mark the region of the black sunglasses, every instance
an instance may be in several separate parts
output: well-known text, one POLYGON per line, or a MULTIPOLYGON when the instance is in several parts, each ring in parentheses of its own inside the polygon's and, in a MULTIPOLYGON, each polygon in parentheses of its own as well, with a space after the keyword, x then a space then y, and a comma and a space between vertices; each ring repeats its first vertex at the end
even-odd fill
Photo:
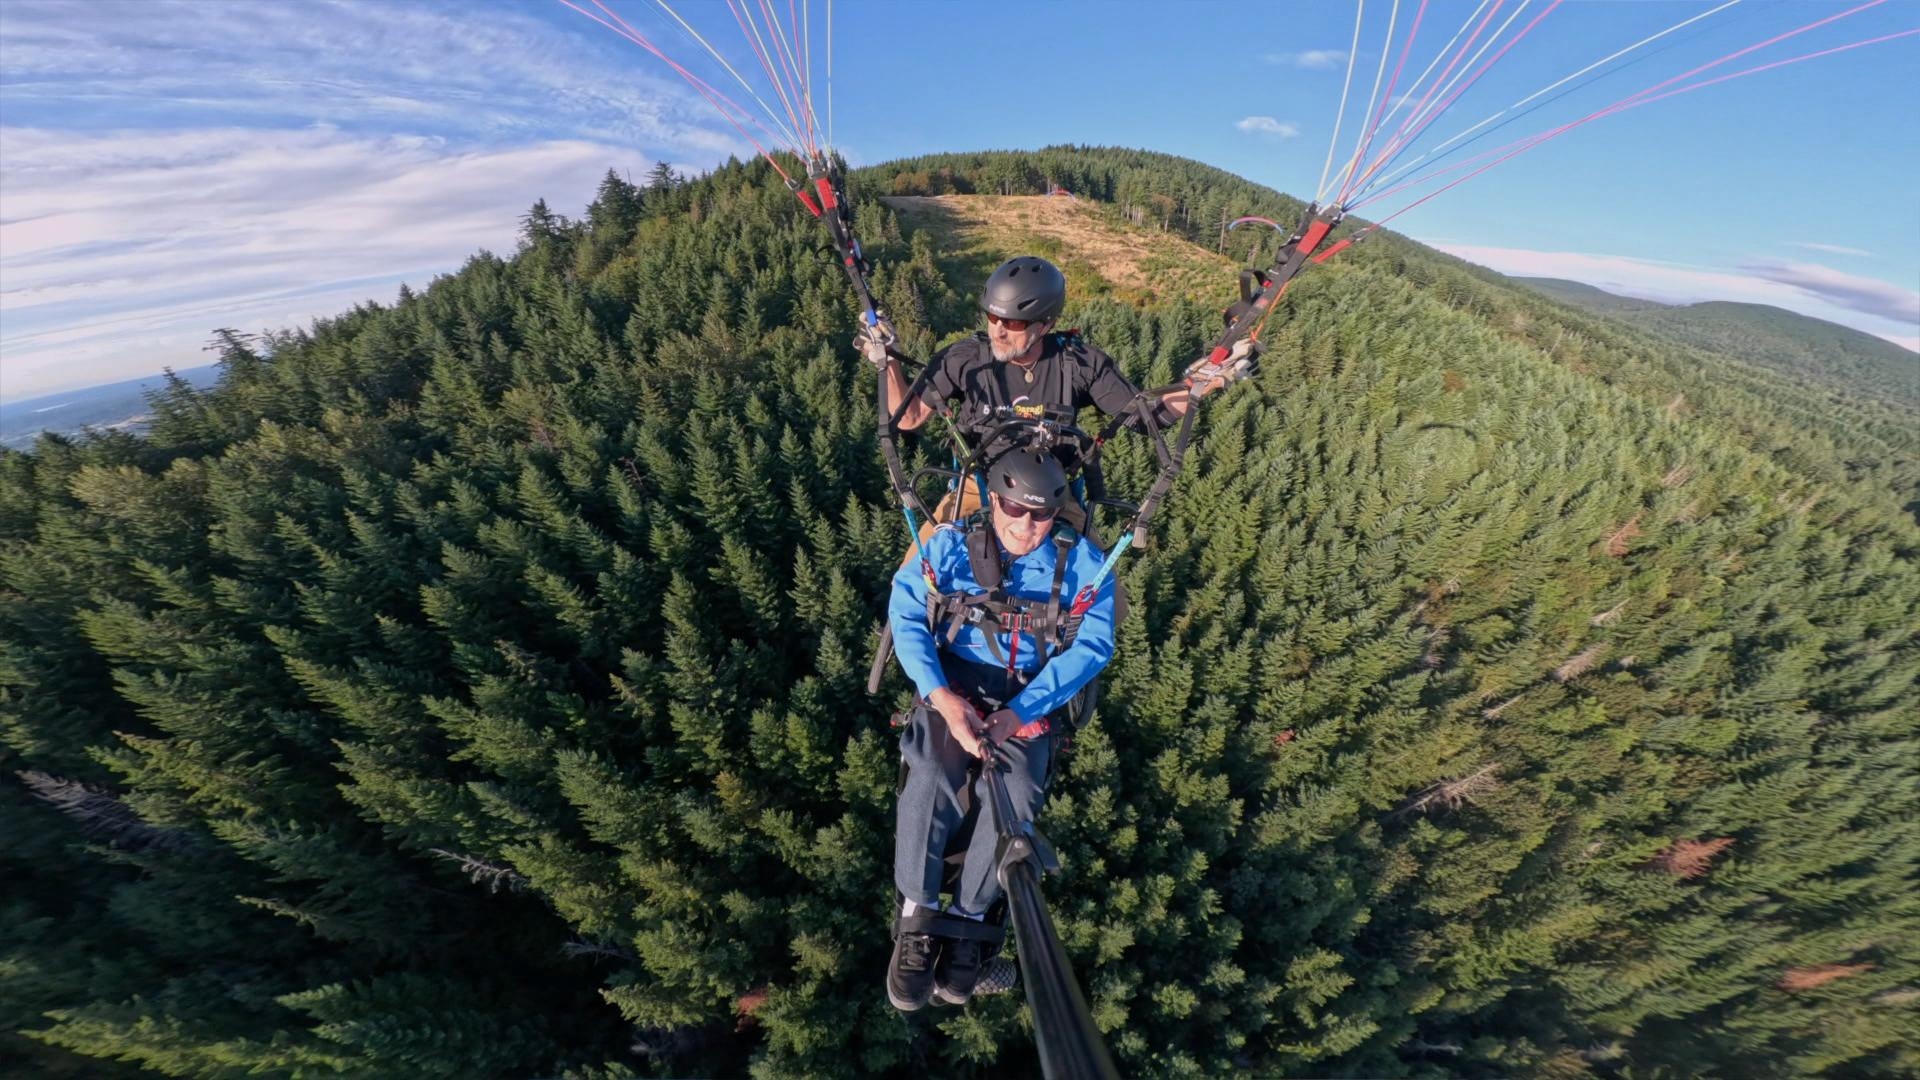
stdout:
POLYGON ((1016 520, 1031 517, 1039 521, 1052 520, 1058 513, 1058 508, 1036 509, 1023 506, 996 495, 995 499, 999 509, 1009 517, 1016 520))
POLYGON ((985 316, 990 323, 1003 326, 1011 332, 1023 332, 1033 325, 1036 320, 1014 319, 1001 317, 989 311, 985 316))

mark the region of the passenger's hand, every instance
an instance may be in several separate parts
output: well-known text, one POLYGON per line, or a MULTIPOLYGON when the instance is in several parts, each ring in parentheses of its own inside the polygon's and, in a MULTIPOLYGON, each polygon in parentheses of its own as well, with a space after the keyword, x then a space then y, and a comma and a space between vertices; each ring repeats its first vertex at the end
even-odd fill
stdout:
POLYGON ((1001 709, 988 716, 984 722, 986 738, 996 747, 1012 736, 1022 725, 1022 721, 1012 709, 1001 709))
POLYGON ((979 732, 985 725, 977 709, 963 697, 949 688, 943 687, 933 692, 928 698, 929 705, 942 717, 952 738, 970 755, 983 757, 985 748, 979 737, 979 732))

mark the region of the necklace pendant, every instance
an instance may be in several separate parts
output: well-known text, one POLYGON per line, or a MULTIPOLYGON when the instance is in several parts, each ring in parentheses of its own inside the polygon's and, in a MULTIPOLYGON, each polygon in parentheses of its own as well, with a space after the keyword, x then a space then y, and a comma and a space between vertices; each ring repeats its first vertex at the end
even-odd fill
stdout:
POLYGON ((1024 372, 1025 382, 1029 385, 1033 384, 1034 380, 1034 374, 1031 368, 1027 368, 1024 372))

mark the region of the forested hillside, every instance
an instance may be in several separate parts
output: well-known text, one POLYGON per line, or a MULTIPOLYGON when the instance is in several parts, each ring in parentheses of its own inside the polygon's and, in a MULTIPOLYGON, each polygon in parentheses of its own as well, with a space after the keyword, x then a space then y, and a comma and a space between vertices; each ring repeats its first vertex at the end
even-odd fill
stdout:
POLYGON ((1653 310, 1666 306, 1656 301, 1618 295, 1585 283, 1562 279, 1526 277, 1515 276, 1512 280, 1576 307, 1603 313, 1638 312, 1653 310))
POLYGON ((1767 305, 1720 301, 1673 305, 1621 297, 1581 283, 1551 279, 1515 278, 1522 283, 1574 306, 1602 313, 1632 312, 1634 325, 1685 345, 1762 365, 1822 389, 1887 400, 1907 407, 1920 408, 1920 355, 1864 332, 1767 305))
MULTIPOLYGON (((906 542, 874 444, 873 375, 848 344, 854 304, 811 219, 763 163, 636 188, 610 175, 581 222, 533 207, 518 249, 304 331, 225 339, 220 386, 163 394, 152 431, 0 453, 0 904, 0 1070, 42 1075, 506 1077, 1030 1075, 1033 1041, 1019 992, 902 1017, 884 999, 898 674, 878 701, 862 685, 887 579, 906 542)), ((1123 565, 1133 599, 1099 716, 1067 754, 1041 823, 1066 864, 1047 894, 1097 1017, 1126 1075, 1881 1077, 1920 1070, 1920 533, 1899 501, 1914 461, 1859 457, 1911 415, 1830 401, 1757 368, 1712 376, 1688 357, 1386 234, 1301 278, 1272 322, 1260 376, 1216 401, 1149 551, 1123 565)), ((974 265, 877 197, 1071 189, 1113 224, 1228 250, 1223 215, 1294 215, 1299 204, 1211 168, 1146 152, 1065 149, 891 163, 852 178, 879 293, 917 355, 973 326, 974 265)), ((1219 323, 1209 302, 1130 292, 1087 262, 1066 316, 1144 381, 1167 381, 1219 323)), ((1110 486, 1143 491, 1153 457, 1136 443, 1110 451, 1110 486)))

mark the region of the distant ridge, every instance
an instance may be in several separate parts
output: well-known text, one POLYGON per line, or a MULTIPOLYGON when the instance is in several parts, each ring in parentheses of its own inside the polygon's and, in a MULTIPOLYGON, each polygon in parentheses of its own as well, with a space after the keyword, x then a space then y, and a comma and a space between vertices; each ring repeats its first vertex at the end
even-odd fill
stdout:
MULTIPOLYGON (((43 430, 66 435, 87 427, 110 428, 134 422, 149 412, 146 393, 165 387, 165 374, 152 375, 15 401, 0 402, 0 444, 17 449, 27 447, 43 430)), ((178 376, 197 388, 209 387, 219 379, 218 363, 177 371, 178 376)))
POLYGON ((1563 279, 1531 277, 1513 277, 1509 279, 1568 304, 1590 311, 1610 314, 1625 311, 1652 310, 1671 307, 1658 302, 1621 296, 1585 283, 1563 279))
POLYGON ((1560 279, 1519 277, 1510 279, 1570 306, 1605 316, 1633 315, 1629 321, 1637 328, 1676 343, 1727 355, 1798 378, 1828 380, 1852 391, 1900 403, 1920 405, 1920 355, 1889 341, 1845 326, 1768 305, 1727 301, 1674 305, 1620 296, 1587 284, 1560 279))

